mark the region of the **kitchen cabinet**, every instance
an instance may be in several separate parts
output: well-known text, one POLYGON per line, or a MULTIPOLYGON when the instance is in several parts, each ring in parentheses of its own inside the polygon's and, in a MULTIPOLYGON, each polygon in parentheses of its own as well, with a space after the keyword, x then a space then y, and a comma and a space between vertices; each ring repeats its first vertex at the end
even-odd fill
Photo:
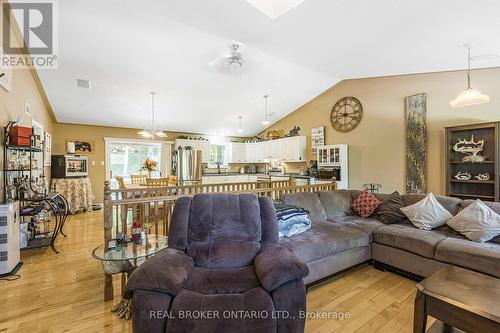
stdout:
POLYGON ((272 159, 281 160, 287 162, 296 161, 294 162, 306 161, 306 136, 297 136, 295 137, 291 137, 268 141, 261 142, 262 146, 263 154, 265 155, 265 159, 272 159))
POLYGON ((247 143, 245 144, 246 156, 246 163, 256 163, 258 162, 257 155, 257 143, 247 143))
POLYGON ((228 163, 247 163, 246 158, 246 143, 229 143, 227 147, 228 151, 228 163))
POLYGON ((196 150, 200 150, 202 153, 202 163, 208 163, 210 158, 210 145, 208 141, 204 140, 181 139, 180 139, 176 139, 175 142, 175 147, 176 151, 179 147, 191 147, 191 149, 196 150))

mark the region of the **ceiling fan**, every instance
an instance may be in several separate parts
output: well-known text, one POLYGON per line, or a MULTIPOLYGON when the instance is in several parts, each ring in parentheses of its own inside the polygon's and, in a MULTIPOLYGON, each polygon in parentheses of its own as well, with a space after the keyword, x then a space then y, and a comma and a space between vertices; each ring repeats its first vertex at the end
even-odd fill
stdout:
POLYGON ((244 61, 243 57, 240 51, 243 45, 241 42, 235 41, 233 40, 228 46, 230 52, 219 55, 216 59, 208 62, 208 67, 215 68, 222 71, 227 71, 231 72, 235 70, 239 70, 242 68, 244 61))

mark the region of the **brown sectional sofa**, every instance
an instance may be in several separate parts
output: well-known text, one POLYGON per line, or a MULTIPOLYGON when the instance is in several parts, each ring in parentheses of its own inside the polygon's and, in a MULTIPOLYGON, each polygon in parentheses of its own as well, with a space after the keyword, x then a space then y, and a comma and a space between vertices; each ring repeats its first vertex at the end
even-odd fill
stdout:
MULTIPOLYGON (((442 267, 450 265, 460 266, 500 278, 500 236, 481 244, 469 240, 446 225, 437 228, 431 231, 419 230, 407 220, 394 224, 384 224, 375 218, 363 218, 354 214, 350 207, 352 201, 360 191, 338 190, 336 191, 314 193, 310 192, 289 194, 282 199, 285 203, 300 206, 309 210, 312 223, 311 229, 293 237, 280 239, 280 244, 288 248, 308 265, 310 273, 303 281, 309 285, 338 272, 367 261, 374 262, 377 266, 390 267, 405 273, 422 277, 427 277, 442 267)), ((454 215, 473 201, 448 197, 436 196, 437 200, 454 215)), ((422 200, 426 195, 401 195, 407 206, 422 200)), ((500 204, 485 202, 489 207, 500 214, 500 204)), ((388 194, 377 194, 378 199, 383 200, 388 194)))

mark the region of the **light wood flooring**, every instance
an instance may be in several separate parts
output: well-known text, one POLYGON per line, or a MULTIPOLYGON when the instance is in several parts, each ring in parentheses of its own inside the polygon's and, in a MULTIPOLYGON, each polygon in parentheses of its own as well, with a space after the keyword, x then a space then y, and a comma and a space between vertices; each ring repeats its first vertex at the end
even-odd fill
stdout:
MULTIPOLYGON (((131 332, 131 322, 118 319, 110 312, 112 305, 120 300, 119 275, 115 281, 115 300, 111 302, 103 302, 103 289, 104 277, 99 262, 92 258, 91 251, 102 242, 102 211, 73 215, 68 218, 65 228, 68 237, 59 239, 57 243, 60 254, 53 253, 49 248, 25 251, 21 253, 24 264, 20 270, 21 278, 15 281, 0 281, 0 332, 131 332)), ((307 297, 308 311, 344 312, 351 314, 349 319, 317 319, 307 320, 306 332, 394 332, 403 333, 412 331, 413 305, 415 290, 415 282, 392 273, 378 271, 366 264, 355 270, 341 274, 320 285, 310 289, 307 297)))

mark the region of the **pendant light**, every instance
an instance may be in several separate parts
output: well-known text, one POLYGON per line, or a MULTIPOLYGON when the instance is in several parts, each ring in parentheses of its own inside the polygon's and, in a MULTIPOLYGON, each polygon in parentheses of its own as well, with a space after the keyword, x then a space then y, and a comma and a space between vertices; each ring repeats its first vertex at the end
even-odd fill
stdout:
POLYGON ((156 137, 163 137, 161 138, 167 137, 167 135, 160 126, 158 126, 155 122, 155 108, 154 110, 155 104, 154 105, 155 100, 156 92, 152 92, 150 93, 152 100, 152 123, 150 127, 146 126, 145 126, 143 130, 138 132, 138 134, 146 138, 150 138, 153 139, 156 137))
POLYGON ((242 123, 242 116, 240 116, 238 117, 239 121, 239 127, 237 131, 238 133, 242 133, 243 132, 242 123))
POLYGON ((268 95, 264 95, 265 114, 264 121, 261 123, 264 125, 269 125, 270 123, 270 121, 268 119, 268 95))
POLYGON ((481 93, 478 90, 471 87, 471 48, 470 44, 466 44, 468 45, 464 45, 467 49, 467 71, 466 69, 467 77, 467 82, 468 86, 467 89, 460 93, 454 100, 450 101, 450 105, 454 108, 458 108, 486 103, 489 103, 489 96, 481 93))

